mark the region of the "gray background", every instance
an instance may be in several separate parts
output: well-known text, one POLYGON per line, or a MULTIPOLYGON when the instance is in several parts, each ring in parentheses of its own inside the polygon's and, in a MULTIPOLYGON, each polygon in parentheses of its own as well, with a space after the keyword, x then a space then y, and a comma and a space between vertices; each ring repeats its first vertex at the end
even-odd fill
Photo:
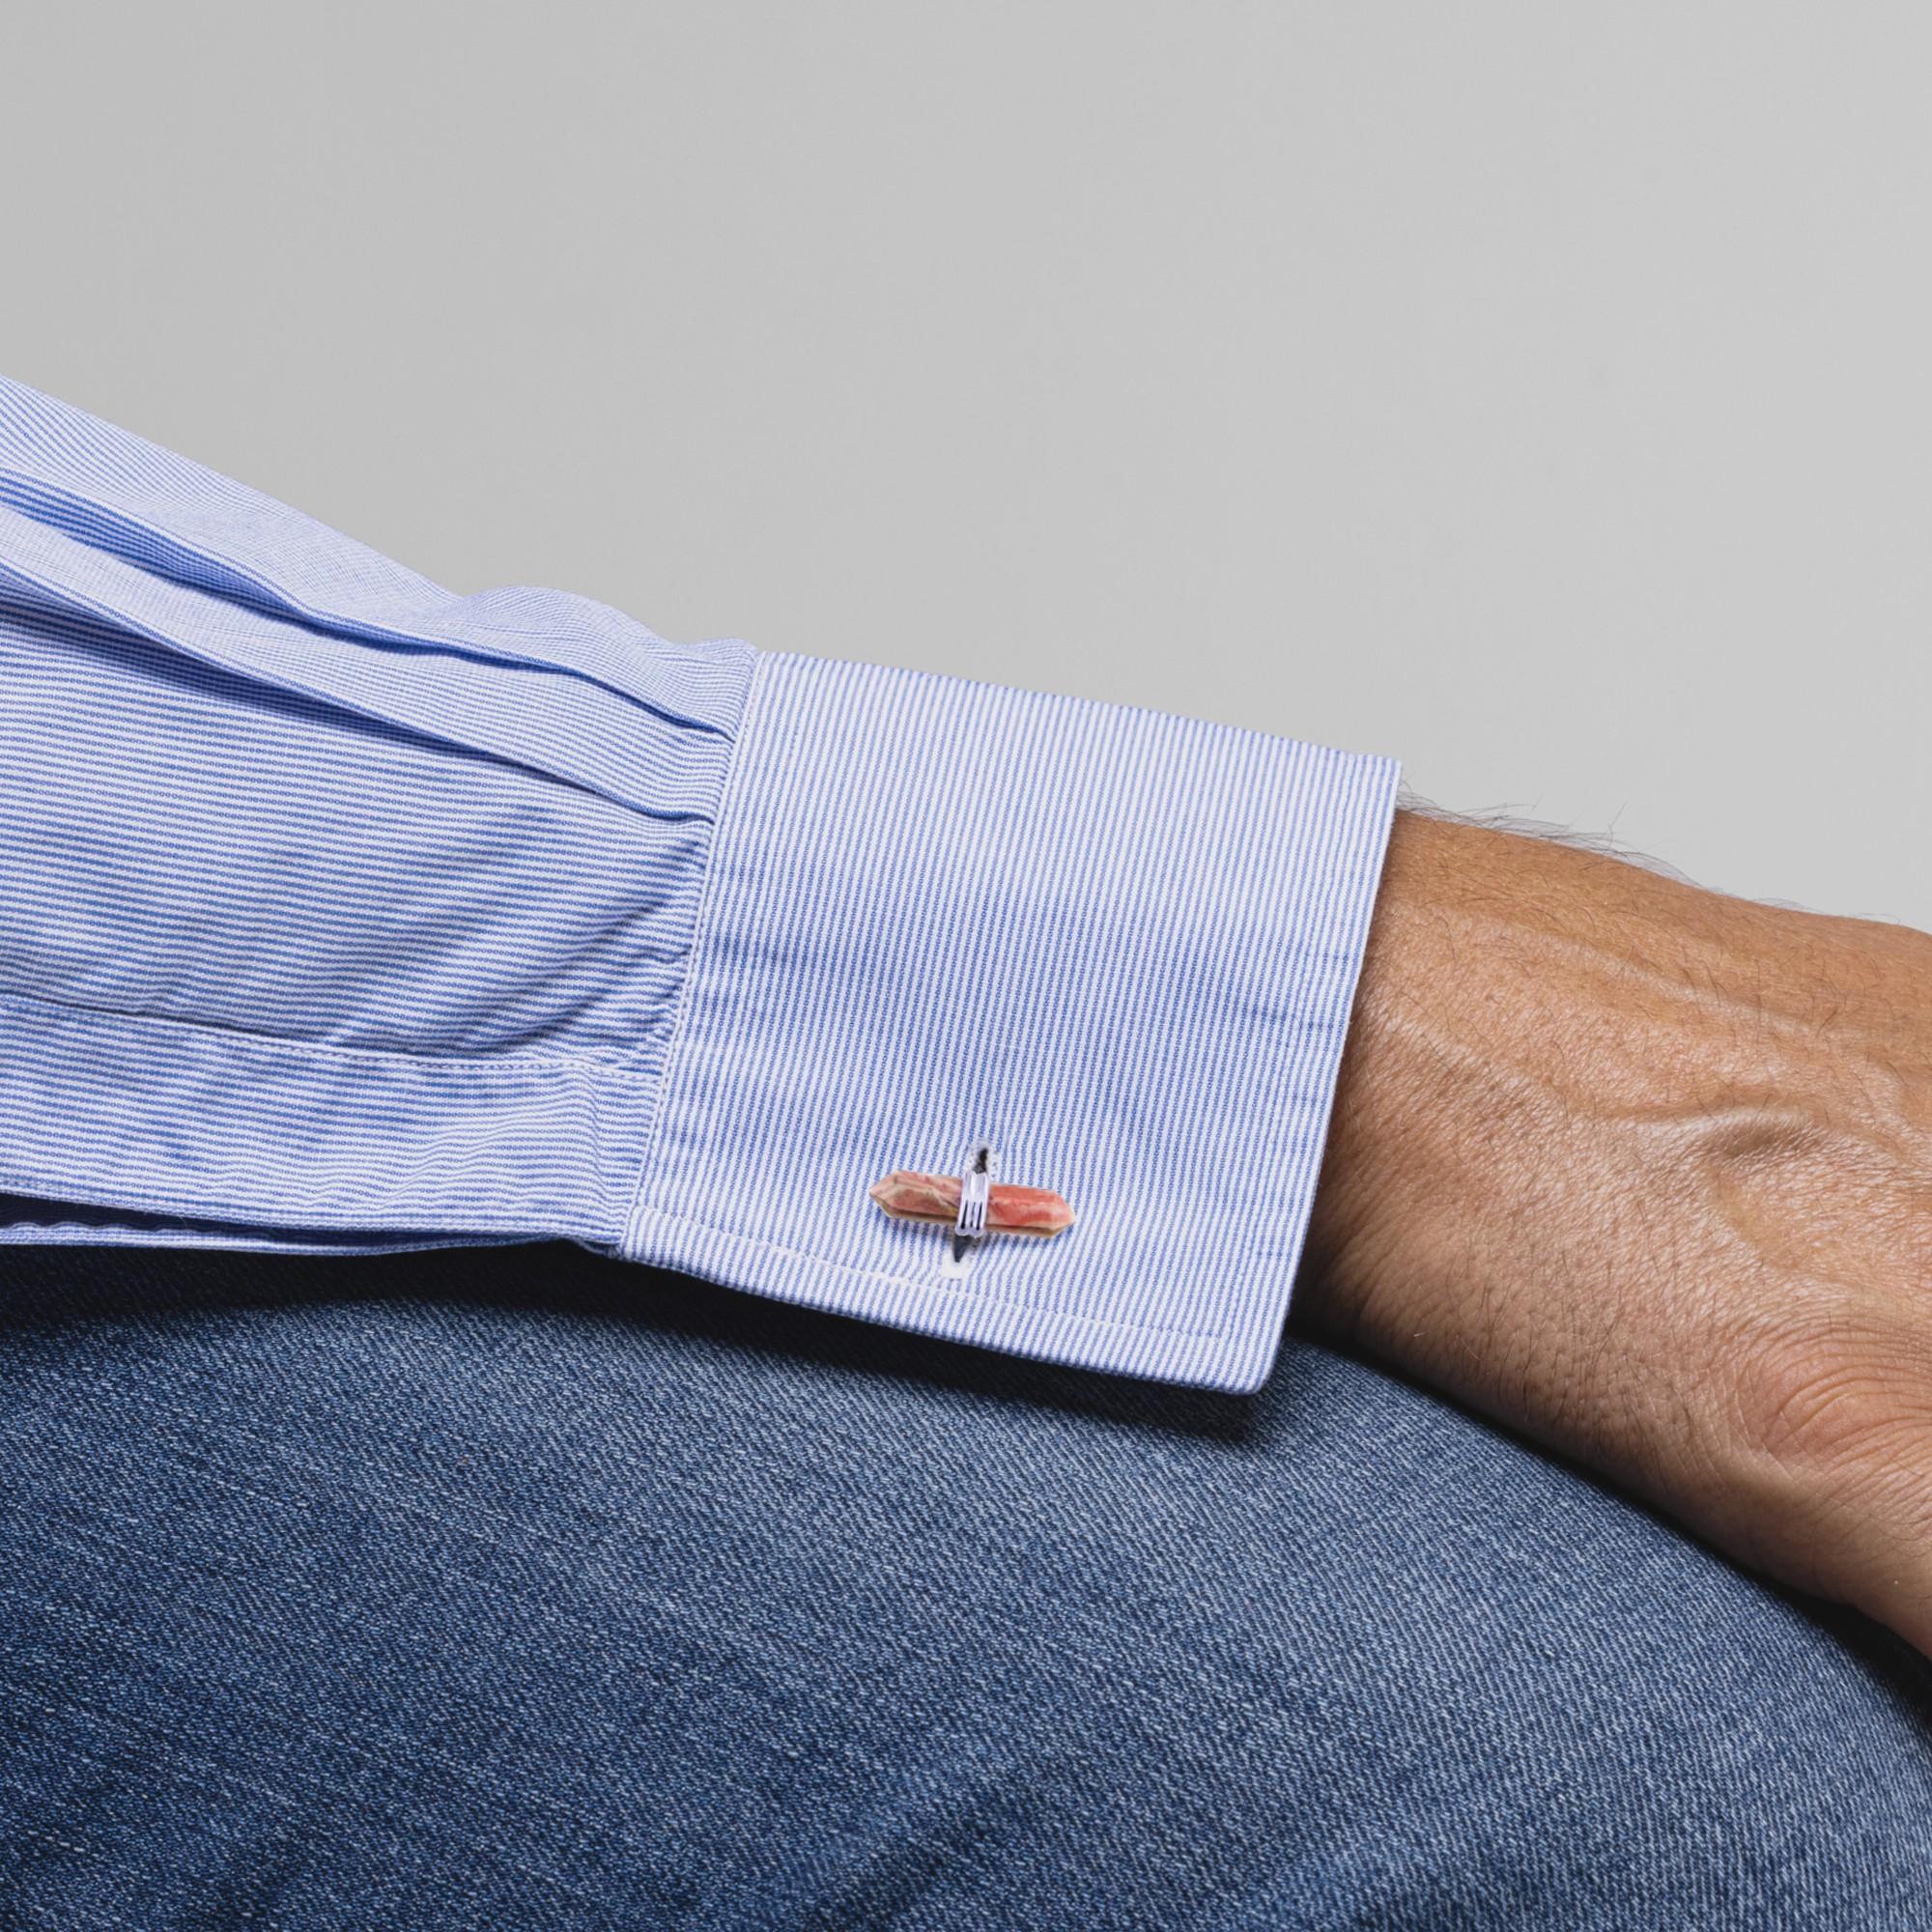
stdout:
POLYGON ((547 582, 614 602, 664 633, 920 666, 1185 711, 1402 756, 1414 790, 1454 808, 1500 808, 1623 839, 1725 890, 1932 925, 1920 760, 1932 705, 1932 11, 1918 5, 997 6, 255 5, 14 10, 0 58, 0 157, 7 185, 0 367, 265 488, 457 588, 547 582))

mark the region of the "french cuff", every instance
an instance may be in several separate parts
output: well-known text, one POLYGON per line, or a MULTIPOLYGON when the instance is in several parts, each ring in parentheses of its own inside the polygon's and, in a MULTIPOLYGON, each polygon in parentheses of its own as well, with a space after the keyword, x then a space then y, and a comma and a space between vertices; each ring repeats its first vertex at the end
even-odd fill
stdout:
POLYGON ((1340 1059, 1394 807, 1398 763, 1202 720, 882 667, 761 652, 724 788, 665 1075, 620 1251, 630 1258, 853 1316, 1059 1363, 1240 1393, 1258 1389, 1271 1370, 1309 1218, 1340 1059), (996 1180, 1055 1189, 1073 1207, 1073 1226, 1049 1237, 997 1235, 974 1244, 956 1271, 947 1230, 888 1217, 868 1196, 870 1183, 899 1169, 956 1175, 980 1143, 993 1149, 996 1180))

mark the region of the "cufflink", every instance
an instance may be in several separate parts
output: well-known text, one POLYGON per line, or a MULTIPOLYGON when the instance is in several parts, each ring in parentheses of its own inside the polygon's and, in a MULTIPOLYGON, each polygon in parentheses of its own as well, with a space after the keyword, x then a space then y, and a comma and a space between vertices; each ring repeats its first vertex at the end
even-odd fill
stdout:
POLYGON ((889 1217, 938 1227, 950 1227, 949 1272, 960 1269, 979 1242, 996 1233, 1048 1237, 1068 1228, 1075 1218, 1069 1204, 1055 1190, 992 1181, 992 1149, 981 1142, 969 1153, 963 1177, 899 1169, 871 1185, 868 1195, 889 1217))

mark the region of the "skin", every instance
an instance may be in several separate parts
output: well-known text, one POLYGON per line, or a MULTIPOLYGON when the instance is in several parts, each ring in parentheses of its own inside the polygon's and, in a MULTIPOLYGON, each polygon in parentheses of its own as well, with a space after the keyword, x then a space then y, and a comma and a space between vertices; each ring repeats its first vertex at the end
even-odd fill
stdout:
POLYGON ((1722 896, 1589 850, 1406 812, 1398 813, 1357 998, 1295 1312, 1296 1326, 1351 1343, 1644 1497, 1742 1563, 1817 1596, 1851 1604, 1932 1656, 1932 936, 1895 925, 1820 916, 1722 896))

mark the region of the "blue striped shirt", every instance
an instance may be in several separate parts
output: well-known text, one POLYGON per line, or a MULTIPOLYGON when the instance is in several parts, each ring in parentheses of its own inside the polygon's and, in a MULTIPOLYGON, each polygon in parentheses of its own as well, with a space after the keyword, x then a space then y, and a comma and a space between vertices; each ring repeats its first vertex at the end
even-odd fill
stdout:
POLYGON ((200 1244, 332 1253, 557 1237, 759 1293, 1036 1357, 1233 1391, 1256 1389, 1270 1369, 1300 1252, 1397 787, 1394 761, 1153 711, 717 641, 676 645, 589 599, 523 586, 460 597, 261 494, 20 384, 0 387, 0 1240, 200 1244), (897 1168, 957 1174, 977 1143, 993 1148, 997 1179, 1058 1189, 1078 1218, 1051 1239, 990 1236, 954 1264, 946 1232, 883 1215, 867 1189, 897 1168))

